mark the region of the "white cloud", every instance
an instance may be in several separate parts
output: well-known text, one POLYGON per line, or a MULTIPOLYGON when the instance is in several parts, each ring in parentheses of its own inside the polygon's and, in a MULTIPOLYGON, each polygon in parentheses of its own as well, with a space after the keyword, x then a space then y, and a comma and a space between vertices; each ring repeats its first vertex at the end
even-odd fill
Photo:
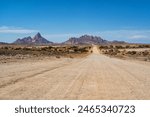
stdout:
POLYGON ((144 39, 149 38, 145 35, 134 35, 128 38, 133 39, 142 39, 143 38, 144 39))
POLYGON ((97 35, 99 35, 106 39, 111 40, 117 40, 130 41, 140 40, 139 39, 142 41, 143 39, 145 40, 149 40, 150 42, 150 30, 112 30, 108 31, 105 31, 97 32, 97 35))
POLYGON ((31 33, 38 32, 38 30, 26 29, 19 27, 14 27, 10 26, 12 27, 5 26, 1 26, 0 29, 0 33, 9 33, 13 34, 11 33, 20 34, 27 34, 31 33))

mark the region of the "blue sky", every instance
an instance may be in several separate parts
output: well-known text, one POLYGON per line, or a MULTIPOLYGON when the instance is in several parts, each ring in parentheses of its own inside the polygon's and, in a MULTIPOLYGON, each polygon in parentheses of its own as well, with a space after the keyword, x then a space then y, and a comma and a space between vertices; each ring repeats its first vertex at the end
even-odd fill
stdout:
POLYGON ((110 40, 121 40, 131 42, 146 43, 150 43, 150 0, 0 0, 0 41, 7 42, 13 42, 18 38, 22 38, 26 36, 34 36, 38 31, 46 38, 51 41, 56 42, 61 42, 66 40, 70 37, 80 36, 86 34, 100 36, 105 39, 110 40))

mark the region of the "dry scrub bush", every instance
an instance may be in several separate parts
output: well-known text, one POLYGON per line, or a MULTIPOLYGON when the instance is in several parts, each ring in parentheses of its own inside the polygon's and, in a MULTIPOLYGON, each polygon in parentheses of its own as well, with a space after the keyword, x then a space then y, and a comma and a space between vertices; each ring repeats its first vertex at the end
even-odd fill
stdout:
POLYGON ((7 55, 14 56, 18 54, 26 55, 26 54, 39 56, 44 55, 48 56, 51 55, 60 55, 74 53, 84 53, 88 52, 90 47, 86 46, 88 47, 69 46, 71 47, 54 47, 51 46, 47 47, 22 47, 24 48, 18 47, 1 47, 0 50, 0 55, 7 55))

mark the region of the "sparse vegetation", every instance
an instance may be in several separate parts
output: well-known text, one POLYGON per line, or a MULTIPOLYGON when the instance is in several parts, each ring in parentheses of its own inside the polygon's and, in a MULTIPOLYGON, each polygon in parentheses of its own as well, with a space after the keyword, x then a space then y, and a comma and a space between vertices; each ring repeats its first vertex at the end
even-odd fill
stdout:
POLYGON ((20 55, 20 58, 24 58, 24 56, 33 56, 38 57, 47 56, 51 56, 49 57, 53 56, 57 58, 66 57, 73 58, 78 56, 87 55, 91 50, 90 51, 91 47, 89 46, 43 46, 45 47, 37 46, 31 47, 23 46, 25 47, 21 46, 23 47, 17 46, 3 46, 1 47, 0 48, 0 56, 17 56, 17 59, 20 55))
POLYGON ((126 44, 124 45, 103 45, 99 46, 100 51, 102 49, 114 49, 112 48, 121 49, 128 49, 141 48, 150 48, 150 44, 139 44, 141 45, 137 44, 127 44, 129 45, 126 44))
POLYGON ((142 60, 146 61, 150 61, 150 48, 149 50, 150 46, 150 45, 143 45, 145 44, 141 45, 143 44, 139 45, 132 45, 128 44, 130 45, 110 45, 100 46, 99 48, 102 53, 106 55, 117 57, 122 58, 128 58, 126 57, 130 58, 142 60), (146 49, 148 50, 145 50, 146 49))

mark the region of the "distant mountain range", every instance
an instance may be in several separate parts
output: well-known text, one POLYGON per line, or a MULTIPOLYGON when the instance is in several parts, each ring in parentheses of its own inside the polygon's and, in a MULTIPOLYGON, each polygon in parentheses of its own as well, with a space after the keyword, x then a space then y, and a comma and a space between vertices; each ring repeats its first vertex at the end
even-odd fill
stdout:
POLYGON ((104 45, 109 44, 123 44, 127 43, 123 41, 118 41, 114 40, 116 41, 111 41, 105 40, 100 37, 94 36, 84 35, 78 38, 75 37, 71 38, 63 43, 64 44, 70 44, 74 45, 79 44, 99 44, 103 45, 106 44, 104 45))
POLYGON ((106 44, 110 42, 106 40, 105 40, 100 37, 94 36, 84 35, 78 38, 75 37, 71 38, 65 42, 63 43, 66 44, 73 44, 71 45, 78 44, 106 44))
POLYGON ((48 41, 48 40, 43 37, 42 37, 40 33, 37 33, 32 39, 29 35, 29 37, 25 37, 21 39, 20 38, 15 41, 14 44, 53 44, 53 42, 48 41))
MULTIPOLYGON (((123 44, 127 42, 121 41, 109 41, 105 40, 100 37, 96 36, 82 35, 84 36, 78 37, 80 38, 72 37, 66 41, 58 44, 62 44, 71 45, 86 44, 103 44, 101 45, 110 44, 123 44)), ((14 42, 12 43, 15 44, 31 44, 35 45, 33 44, 37 45, 52 44, 57 44, 55 43, 54 43, 50 41, 49 41, 43 37, 42 37, 40 33, 37 33, 33 38, 29 36, 27 37, 25 37, 21 39, 20 38, 18 39, 14 42)), ((2 43, 0 43, 0 44, 4 44, 2 43)))

